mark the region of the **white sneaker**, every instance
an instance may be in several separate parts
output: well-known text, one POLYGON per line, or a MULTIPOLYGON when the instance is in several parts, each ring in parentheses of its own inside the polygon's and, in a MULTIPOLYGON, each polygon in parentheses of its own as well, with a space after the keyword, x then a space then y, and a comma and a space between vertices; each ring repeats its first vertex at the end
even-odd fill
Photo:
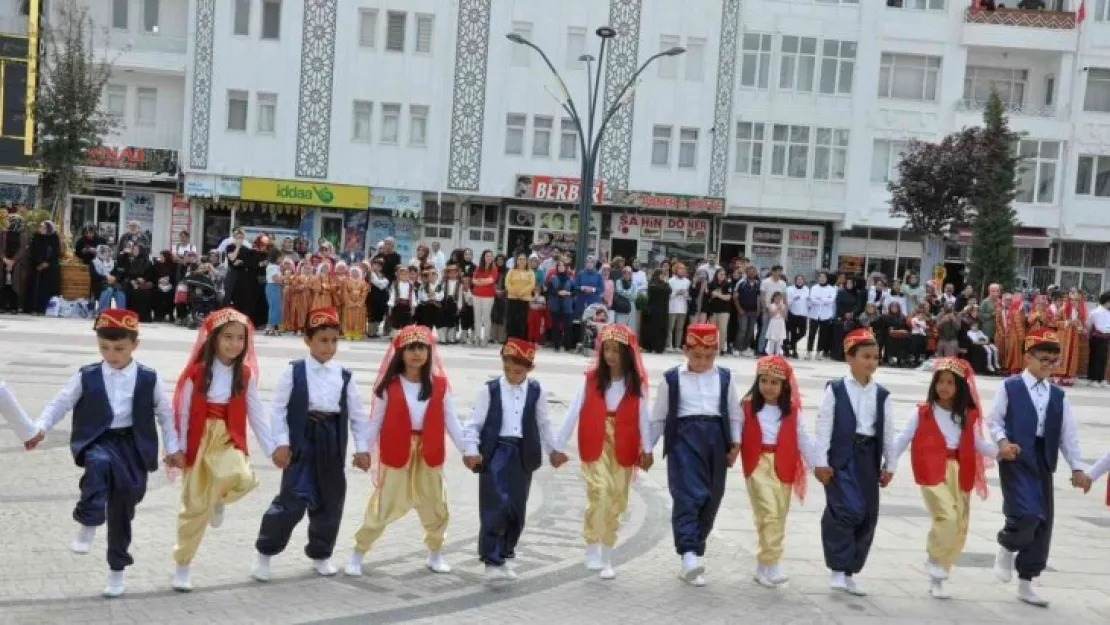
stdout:
POLYGON ((601 556, 600 560, 602 567, 599 573, 599 577, 603 580, 610 580, 615 579, 616 575, 612 563, 612 557, 613 547, 603 547, 601 549, 601 556))
POLYGON ((705 571, 705 567, 699 561, 697 556, 692 552, 686 552, 682 558, 682 564, 679 576, 687 582, 692 582, 694 579, 703 575, 705 571))
POLYGON ((190 592, 194 589, 191 581, 190 566, 186 565, 177 565, 173 579, 171 583, 171 588, 176 591, 181 592, 190 592))
POLYGON ((777 562, 766 568, 766 572, 770 580, 776 585, 782 585, 789 582, 789 577, 782 573, 777 562))
POLYGON ((363 559, 365 554, 357 551, 353 551, 345 567, 344 571, 347 576, 358 577, 362 576, 362 567, 363 559))
POLYGON ((847 576, 842 572, 833 571, 830 576, 830 581, 829 585, 832 590, 847 591, 847 576))
POLYGON ((932 558, 928 558, 925 565, 926 573, 931 579, 938 580, 944 580, 948 578, 948 572, 936 561, 932 558))
POLYGON ((1018 597, 1021 601, 1034 606, 1048 608, 1049 602, 1039 597, 1032 589, 1031 581, 1025 580, 1020 580, 1019 583, 1018 597))
POLYGON ((212 528, 219 528, 224 522, 225 504, 219 503, 214 506, 209 523, 212 528))
POLYGON ((442 556, 441 552, 435 551, 429 551, 426 562, 426 567, 432 572, 440 574, 446 574, 450 573, 452 569, 442 556))
POLYGON ((857 596, 865 596, 868 594, 866 590, 856 582, 854 578, 850 576, 846 576, 845 579, 846 591, 850 594, 857 596))
POLYGON ((85 526, 81 525, 78 531, 70 546, 72 552, 78 554, 87 554, 90 549, 91 543, 95 536, 96 530, 96 526, 85 526))
POLYGON ((266 582, 270 581, 271 577, 270 563, 271 557, 260 553, 259 552, 256 563, 252 570, 252 578, 260 582, 266 582))
POLYGON ((106 585, 101 594, 107 598, 114 598, 122 596, 125 590, 124 575, 124 571, 110 571, 108 575, 106 585))
POLYGON ((338 573, 338 569, 333 565, 330 559, 313 559, 313 567, 317 574, 324 577, 328 577, 336 575, 338 573))
POLYGON ((591 571, 600 571, 603 567, 601 560, 601 545, 598 543, 592 543, 586 546, 585 563, 586 568, 591 571))
POLYGON ((703 575, 698 575, 691 580, 687 580, 690 585, 694 587, 702 587, 706 586, 706 582, 703 575))
POLYGON ((1002 583, 1008 583, 1012 581, 1015 553, 1010 551, 1001 546, 996 556, 994 568, 994 572, 998 581, 1002 583))
POLYGON ((942 600, 950 599, 950 594, 944 586, 943 581, 940 579, 935 578, 930 580, 929 594, 935 599, 942 600))
POLYGON ((753 580, 758 584, 766 588, 776 588, 776 584, 771 579, 768 571, 768 567, 760 563, 757 567, 753 580))
POLYGON ((517 579, 515 572, 512 569, 505 565, 497 566, 486 564, 485 571, 487 581, 492 582, 513 581, 517 579))

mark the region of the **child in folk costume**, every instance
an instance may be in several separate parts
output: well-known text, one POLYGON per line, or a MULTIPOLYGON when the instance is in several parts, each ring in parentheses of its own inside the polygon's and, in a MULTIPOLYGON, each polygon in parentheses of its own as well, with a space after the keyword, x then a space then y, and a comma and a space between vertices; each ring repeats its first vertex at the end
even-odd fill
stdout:
POLYGON ((409 269, 403 265, 399 265, 396 269, 396 277, 390 289, 390 296, 388 302, 390 325, 393 329, 395 335, 398 330, 411 324, 413 320, 413 311, 416 304, 416 292, 409 276, 409 269))
POLYGON ((623 325, 611 324, 602 329, 597 340, 596 357, 585 374, 585 379, 566 415, 555 445, 557 451, 563 451, 571 434, 577 425, 582 475, 586 485, 586 505, 583 535, 586 542, 586 565, 589 570, 598 571, 601 579, 615 579, 612 558, 621 518, 627 507, 629 492, 635 469, 650 467, 650 414, 647 394, 648 378, 642 362, 635 332, 623 325))
POLYGON ((390 291, 390 282, 383 274, 383 259, 379 256, 375 256, 371 261, 371 268, 368 276, 369 288, 367 303, 369 322, 369 336, 376 339, 380 334, 381 326, 389 310, 390 291))
POLYGON ((1023 292, 1014 292, 1008 313, 1009 317, 1009 323, 1007 327, 1006 363, 1004 363, 1004 368, 1015 375, 1021 372, 1024 366, 1024 341, 1027 331, 1023 292))
POLYGON ((341 316, 343 337, 350 340, 361 340, 365 338, 367 325, 367 310, 366 301, 369 289, 369 285, 364 278, 362 271, 358 266, 350 269, 349 276, 344 285, 343 292, 344 296, 343 311, 341 316))
POLYGON ((970 513, 970 494, 973 489, 984 500, 988 494, 985 476, 986 459, 997 456, 997 446, 986 437, 974 371, 969 362, 957 358, 940 358, 936 362, 926 401, 913 409, 904 428, 895 439, 887 468, 893 475, 899 456, 910 448, 914 479, 920 487, 925 505, 932 518, 932 526, 926 542, 927 559, 925 569, 930 581, 930 595, 938 599, 948 599, 949 595, 943 584, 964 548, 968 532, 970 513))
POLYGON ((404 517, 411 510, 415 508, 425 532, 424 542, 427 549, 426 567, 436 573, 448 573, 452 570, 441 554, 449 515, 443 468, 446 453, 445 439, 448 434, 459 450, 464 449, 463 429, 456 415, 446 375, 435 348, 434 334, 423 326, 410 325, 399 330, 384 357, 374 389, 367 443, 376 446, 381 466, 375 478, 375 490, 368 504, 362 526, 355 534, 356 545, 344 572, 352 576, 361 576, 363 559, 389 524, 404 517))
POLYGON ((179 374, 174 399, 177 426, 185 457, 182 485, 182 504, 178 517, 177 540, 172 553, 177 566, 172 585, 175 590, 187 592, 192 590, 190 567, 202 540, 207 525, 217 528, 223 523, 225 506, 240 499, 259 484, 247 457, 247 426, 248 422, 265 455, 270 458, 273 452, 269 426, 257 385, 258 369, 254 348, 254 327, 246 316, 232 308, 225 308, 212 313, 205 319, 184 370, 179 374))
POLYGON ((1058 384, 1065 386, 1072 386, 1078 376, 1080 365, 1080 355, 1087 340, 1086 332, 1087 322, 1087 306, 1076 289, 1065 294, 1058 292, 1059 302, 1055 310, 1056 329, 1061 345, 1061 359, 1054 376, 1058 384))
POLYGON ((331 266, 329 262, 325 261, 315 266, 315 273, 309 283, 310 298, 309 303, 309 310, 315 310, 323 308, 333 307, 332 283, 331 274, 331 266))
POLYGON ((281 317, 280 330, 283 332, 294 332, 293 309, 294 299, 292 296, 293 285, 298 276, 298 270, 296 265, 292 259, 288 258, 282 261, 283 273, 283 281, 281 303, 281 317))
MULTIPOLYGON (((525 525, 528 497, 533 473, 541 466, 545 451, 555 449, 548 413, 548 394, 539 381, 528 377, 535 363, 535 345, 516 338, 508 338, 501 350, 503 375, 479 390, 466 426, 466 450, 463 464, 479 474, 479 504, 480 522, 478 553, 490 581, 511 581, 517 579, 516 572, 506 563, 516 557, 515 550, 525 525)), ((551 450, 548 458, 556 469, 567 461, 567 455, 551 450)))
POLYGON ((667 460, 668 486, 673 500, 672 529, 676 551, 683 558, 679 577, 695 586, 705 586, 703 557, 725 490, 727 469, 734 464, 740 452, 740 431, 742 419, 740 400, 729 369, 716 366, 715 360, 721 348, 717 326, 710 324, 692 324, 687 328, 685 344, 686 364, 667 370, 658 388, 652 415, 652 436, 646 448, 652 449, 661 434, 664 440, 663 454, 667 460))
POLYGON ((272 458, 275 465, 283 470, 281 489, 262 518, 256 545, 259 559, 251 575, 258 581, 270 581, 270 558, 284 551, 294 529, 308 511, 309 518, 308 537, 305 553, 313 562, 315 571, 322 576, 334 575, 337 571, 330 561, 341 521, 346 494, 345 463, 349 428, 355 446, 354 465, 365 470, 370 467, 368 414, 350 372, 334 360, 342 330, 338 313, 332 308, 311 311, 308 317, 304 340, 310 357, 295 361, 283 371, 276 384, 271 412, 272 437, 275 448, 272 458))
POLYGON ((1028 332, 1024 341, 1025 370, 1019 375, 1008 378, 997 393, 988 420, 991 436, 999 445, 999 473, 1006 524, 998 534, 1000 548, 995 563, 995 576, 1004 583, 1011 581, 1015 567, 1019 578, 1018 599, 1033 605, 1045 607, 1049 604, 1034 592, 1030 583, 1046 568, 1054 520, 1054 497, 1053 476, 1061 453, 1072 470, 1071 485, 1085 490, 1090 488, 1091 480, 1081 459, 1077 424, 1063 390, 1048 382, 1059 362, 1060 348, 1058 336, 1053 330, 1043 328, 1028 332))
POLYGON ((34 450, 45 436, 70 410, 74 413, 70 437, 70 449, 76 463, 84 472, 80 482, 81 495, 72 516, 80 526, 70 548, 76 554, 88 553, 97 528, 107 522, 107 561, 110 569, 103 596, 111 598, 124 594, 124 569, 135 562, 128 551, 132 537, 131 524, 137 507, 146 493, 147 475, 158 468, 159 443, 157 429, 161 427, 165 466, 180 469, 184 461, 173 425, 173 411, 157 372, 138 363, 132 356, 138 345, 139 320, 136 313, 123 309, 107 309, 100 312, 94 326, 103 362, 83 366, 44 408, 38 420, 28 429, 24 421, 23 432, 34 432, 23 442, 26 450, 34 450))
POLYGON ((1001 296, 1001 304, 995 307, 994 318, 994 337, 988 337, 996 348, 996 357, 1000 372, 1008 372, 1007 364, 1009 357, 1009 337, 1012 332, 1009 310, 1012 304, 1012 294, 1006 293, 1001 296))
POLYGON ((349 267, 345 261, 340 261, 335 264, 331 281, 332 302, 330 306, 324 306, 334 308, 340 313, 341 319, 344 311, 346 285, 349 279, 349 267))
POLYGON ((297 334, 303 332, 310 307, 312 296, 310 285, 313 278, 313 269, 310 263, 306 261, 302 261, 292 279, 288 282, 283 295, 284 317, 283 325, 289 330, 297 334))
POLYGON ((782 356, 766 356, 756 362, 756 381, 742 401, 743 415, 740 457, 759 540, 758 565, 753 580, 764 587, 775 588, 790 580, 778 567, 782 556, 786 522, 792 492, 803 502, 806 489, 806 464, 813 465, 811 441, 805 433, 800 388, 789 363, 782 356))
POLYGON ((889 457, 895 434, 892 422, 892 405, 889 392, 872 379, 880 358, 877 342, 868 328, 858 328, 845 335, 842 345, 851 374, 827 384, 818 411, 814 448, 815 476, 825 487, 826 505, 820 524, 826 565, 831 571, 830 588, 861 596, 867 593, 853 577, 862 570, 869 554, 878 520, 880 487, 889 484, 890 475, 883 466, 883 457, 889 457))
POLYGON ((439 342, 446 344, 454 344, 458 342, 457 338, 459 318, 459 305, 461 298, 461 283, 459 279, 457 265, 452 262, 445 265, 445 279, 438 284, 436 288, 440 303, 440 307, 435 325, 439 342))
MULTIPOLYGON (((537 286, 529 306, 527 322, 528 334, 528 339, 532 342, 539 344, 543 343, 546 331, 550 326, 550 316, 547 309, 547 299, 543 292, 542 287, 537 286)), ((612 282, 607 280, 607 285, 612 289, 612 282)))
MULTIPOLYGON (((1095 482, 1104 475, 1110 473, 1110 452, 1107 452, 1092 466, 1088 474, 1091 483, 1095 482)), ((1105 504, 1110 507, 1110 481, 1108 479, 1105 504)), ((1089 491, 1090 485, 1084 490, 1085 493, 1089 491)))
POLYGON ((442 292, 437 289, 438 279, 435 269, 430 266, 423 270, 422 277, 417 286, 417 305, 414 317, 415 323, 434 331, 440 315, 442 292))

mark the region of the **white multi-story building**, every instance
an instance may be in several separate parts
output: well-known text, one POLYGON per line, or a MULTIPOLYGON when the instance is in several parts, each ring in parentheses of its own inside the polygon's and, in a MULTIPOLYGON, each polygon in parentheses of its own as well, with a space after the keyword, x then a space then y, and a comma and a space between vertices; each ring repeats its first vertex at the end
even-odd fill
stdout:
POLYGON ((1110 282, 1110 1, 1087 0, 1082 24, 1077 17, 1080 0, 1048 0, 1046 10, 975 10, 973 0, 564 0, 107 0, 95 4, 103 19, 128 26, 111 41, 127 43, 105 102, 127 120, 118 143, 180 149, 186 192, 195 198, 189 223, 203 229, 209 246, 226 236, 231 225, 332 238, 353 253, 392 233, 406 249, 416 240, 437 239, 447 247, 510 249, 535 242, 570 243, 579 222, 575 210, 581 154, 558 84, 538 54, 505 38, 515 32, 544 49, 582 112, 588 98, 586 53, 597 57, 600 24, 617 29, 602 61, 601 108, 616 101, 616 90, 651 54, 680 45, 687 53, 652 64, 609 126, 601 154, 590 248, 613 255, 747 256, 762 265, 783 264, 788 272, 810 274, 819 267, 894 275, 942 264, 958 282, 969 234, 928 246, 889 216, 886 189, 906 140, 933 140, 978 121, 992 87, 1002 95, 1026 160, 1016 207, 1023 227, 1017 240, 1022 276, 1035 284, 1078 284, 1096 293, 1110 282))

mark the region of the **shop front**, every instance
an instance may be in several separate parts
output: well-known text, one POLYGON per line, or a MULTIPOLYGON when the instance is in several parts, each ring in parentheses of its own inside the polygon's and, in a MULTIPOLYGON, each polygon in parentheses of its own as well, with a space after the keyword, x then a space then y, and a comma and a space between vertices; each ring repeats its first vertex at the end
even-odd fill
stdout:
MULTIPOLYGON (((889 281, 894 279, 903 280, 908 272, 920 276, 925 249, 921 236, 909 230, 882 228, 855 227, 840 234, 836 267, 837 273, 853 276, 880 276, 889 281)), ((947 253, 944 264, 949 276, 960 275, 963 262, 947 253)))
MULTIPOLYGON (((394 248, 405 262, 415 257, 416 246, 422 239, 419 221, 424 209, 422 192, 409 190, 374 188, 371 193, 370 210, 367 215, 368 223, 362 230, 363 246, 367 248, 375 246, 389 236, 394 239, 394 248)), ((353 216, 348 216, 348 228, 349 236, 354 237, 358 236, 357 227, 352 222, 353 216)))
MULTIPOLYGON (((516 198, 525 202, 508 202, 506 206, 506 220, 502 239, 505 243, 503 250, 510 252, 515 250, 534 251, 545 259, 554 248, 574 252, 580 227, 579 205, 580 179, 524 174, 516 176, 516 198)), ((589 255, 597 256, 600 249, 601 216, 595 207, 590 216, 587 246, 589 255)), ((593 188, 594 203, 600 204, 604 196, 604 181, 598 181, 593 188)))
POLYGON ((234 209, 240 204, 241 179, 237 177, 190 173, 186 175, 184 191, 190 202, 190 222, 198 225, 191 234, 193 242, 202 250, 216 249, 221 243, 231 235, 234 209))
POLYGON ((763 272, 775 266, 782 266, 786 276, 802 275, 808 280, 815 280, 817 272, 825 265, 825 246, 828 228, 823 224, 793 224, 725 219, 721 222, 719 232, 718 258, 721 265, 728 265, 734 260, 745 257, 763 272))
POLYGON ((244 206, 252 207, 233 219, 234 227, 244 229, 250 237, 252 232, 268 232, 277 238, 303 236, 312 242, 310 248, 316 250, 323 239, 329 241, 337 251, 352 258, 364 256, 365 236, 368 218, 367 211, 370 204, 370 191, 368 187, 325 183, 244 177, 241 182, 240 196, 244 206), (357 232, 359 236, 349 237, 348 231, 357 232), (349 220, 353 226, 348 229, 349 220))
POLYGON ((609 258, 621 257, 627 259, 637 259, 651 267, 658 266, 663 260, 676 257, 687 265, 707 257, 710 222, 708 218, 673 216, 664 216, 630 213, 614 213, 609 216, 611 237, 609 243, 609 258))
POLYGON ((68 199, 65 228, 75 239, 85 226, 94 226, 101 237, 114 244, 125 229, 127 222, 137 221, 142 238, 152 250, 167 249, 171 243, 171 228, 173 204, 178 182, 178 154, 176 150, 146 148, 131 146, 109 146, 101 145, 89 150, 82 170, 89 181, 85 192, 71 195, 68 199))

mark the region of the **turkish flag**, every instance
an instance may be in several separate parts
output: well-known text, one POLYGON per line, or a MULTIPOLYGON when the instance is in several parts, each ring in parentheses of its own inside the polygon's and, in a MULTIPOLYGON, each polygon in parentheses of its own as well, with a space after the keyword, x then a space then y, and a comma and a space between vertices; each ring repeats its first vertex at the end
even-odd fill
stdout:
POLYGON ((1085 6, 1085 0, 1081 0, 1077 13, 1077 24, 1081 24, 1085 19, 1086 15, 1085 6))

